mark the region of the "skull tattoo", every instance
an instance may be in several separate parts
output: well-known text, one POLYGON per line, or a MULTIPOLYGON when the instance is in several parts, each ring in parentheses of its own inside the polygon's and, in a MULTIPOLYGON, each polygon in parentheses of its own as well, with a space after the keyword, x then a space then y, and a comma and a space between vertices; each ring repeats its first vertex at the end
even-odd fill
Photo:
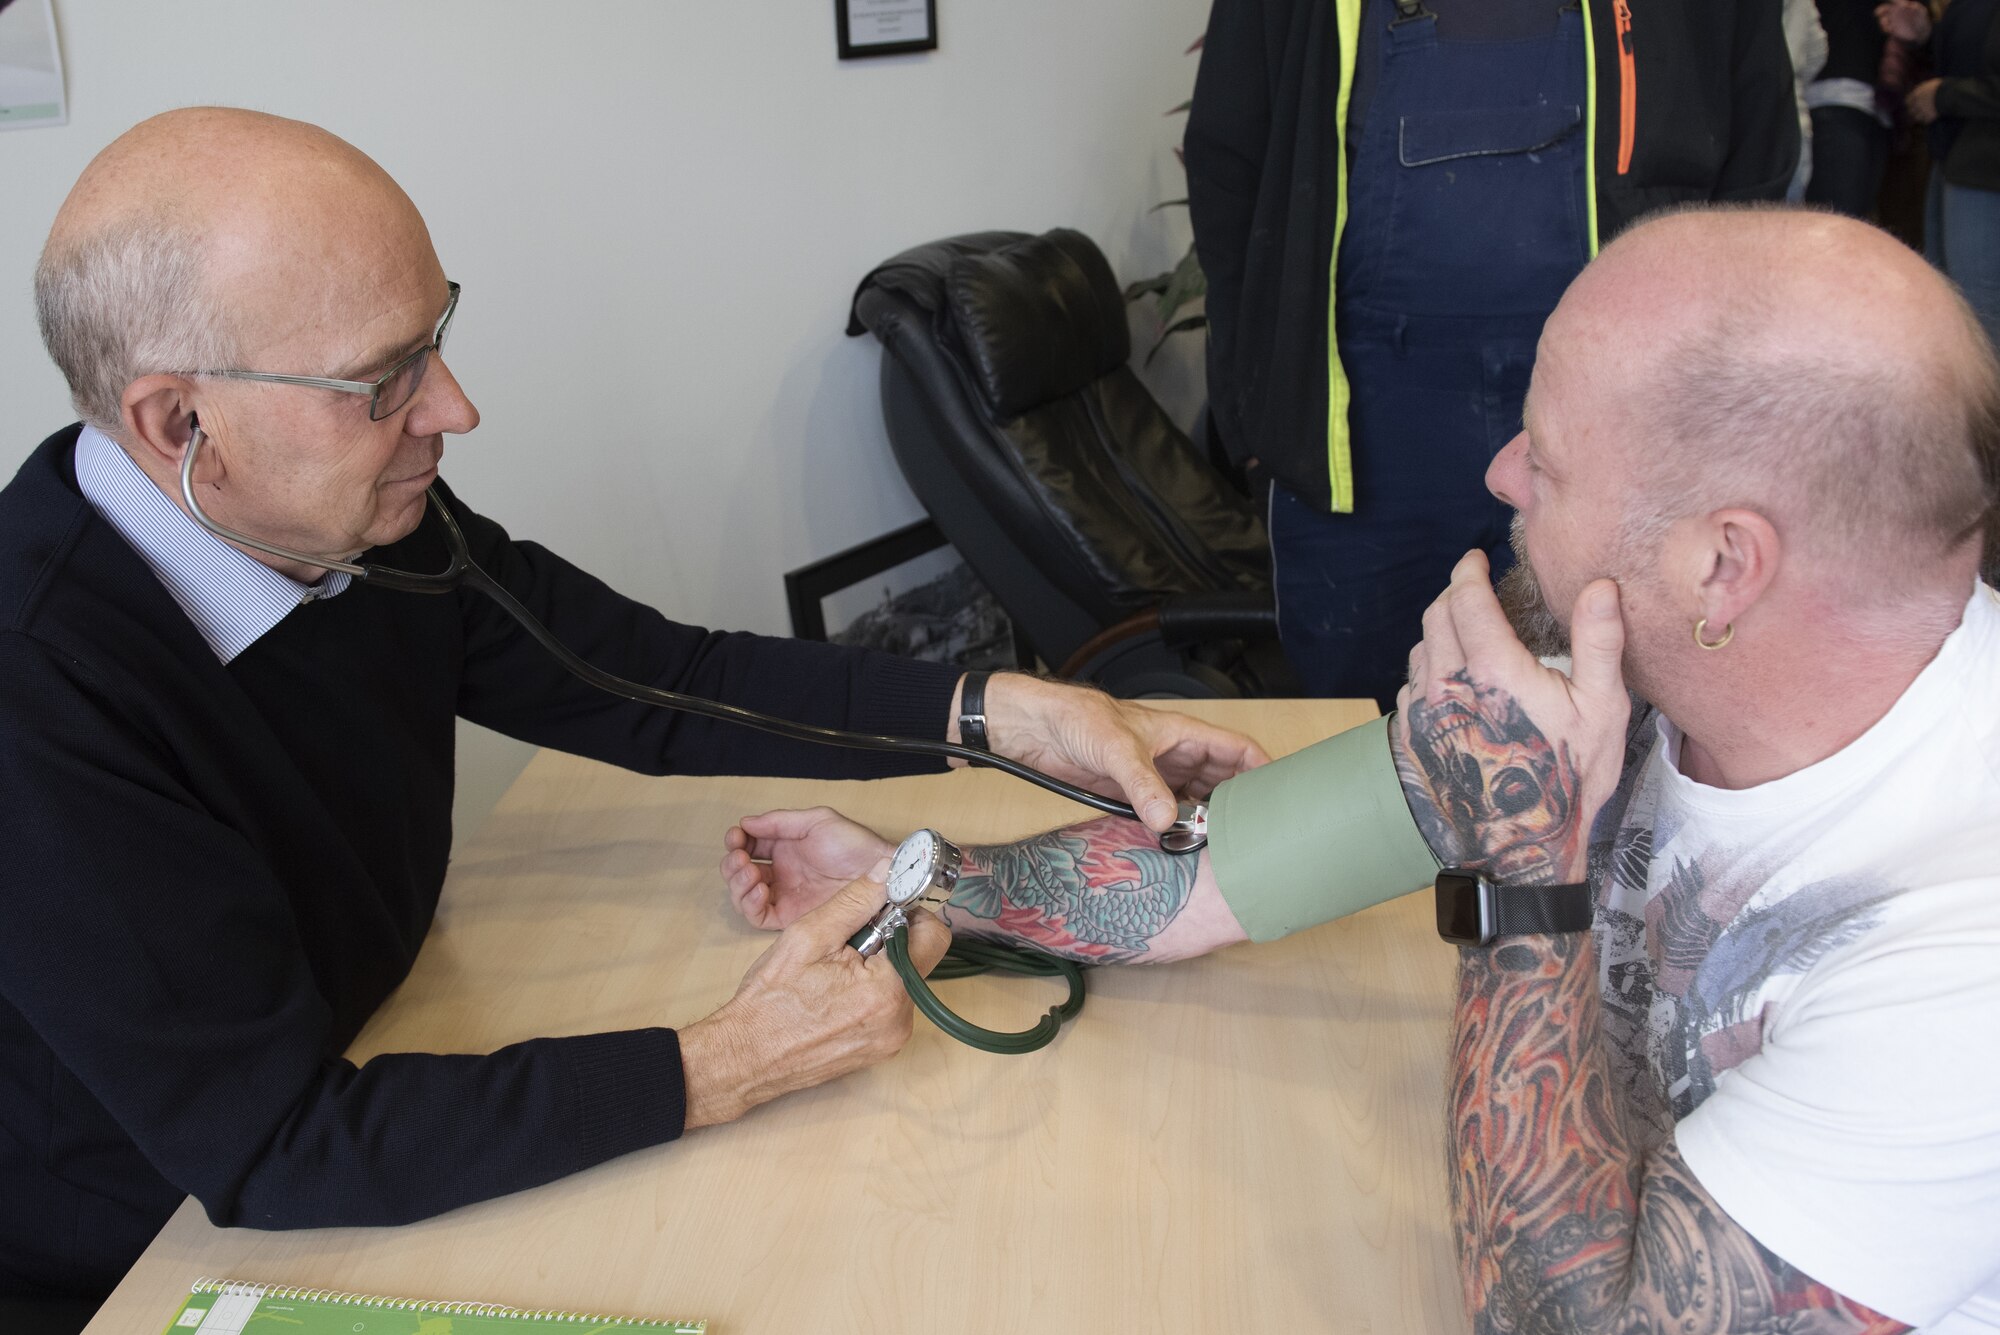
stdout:
POLYGON ((1507 691, 1476 685, 1463 669, 1446 681, 1442 700, 1419 699, 1408 704, 1409 754, 1398 748, 1396 758, 1407 791, 1414 779, 1435 797, 1437 822, 1423 822, 1426 836, 1440 855, 1457 864, 1480 867, 1505 884, 1552 883, 1566 864, 1580 833, 1574 817, 1578 780, 1566 748, 1554 749, 1507 691))

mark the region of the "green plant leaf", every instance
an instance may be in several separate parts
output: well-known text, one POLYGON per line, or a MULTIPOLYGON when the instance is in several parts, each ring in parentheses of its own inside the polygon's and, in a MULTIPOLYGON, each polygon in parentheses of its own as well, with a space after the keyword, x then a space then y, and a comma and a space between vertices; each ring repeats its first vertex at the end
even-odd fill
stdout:
POLYGON ((1148 212, 1157 212, 1171 207, 1182 206, 1187 206, 1189 202, 1186 198, 1161 201, 1150 208, 1148 212))
POLYGON ((1162 273, 1152 277, 1136 281, 1126 286, 1123 292, 1124 299, 1128 302, 1135 301, 1146 295, 1156 295, 1164 291, 1172 277, 1171 273, 1162 273))
POLYGON ((1182 319, 1164 329, 1147 354, 1143 364, 1149 366, 1157 353, 1169 338, 1175 334, 1205 327, 1208 323, 1205 314, 1196 314, 1182 319))
POLYGON ((1187 112, 1191 106, 1191 98, 1169 109, 1164 115, 1171 116, 1187 112))
POLYGON ((1206 295, 1206 282, 1194 247, 1191 245, 1173 271, 1166 287, 1158 296, 1157 315, 1163 324, 1172 323, 1183 306, 1206 295))

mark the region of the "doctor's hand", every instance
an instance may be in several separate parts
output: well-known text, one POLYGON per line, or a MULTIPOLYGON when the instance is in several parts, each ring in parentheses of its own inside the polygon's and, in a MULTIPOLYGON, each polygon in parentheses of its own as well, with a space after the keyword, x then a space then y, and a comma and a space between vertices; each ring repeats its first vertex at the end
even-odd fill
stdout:
MULTIPOLYGON (((1164 832, 1177 816, 1176 796, 1205 797, 1224 780, 1270 760, 1261 746, 1245 735, 1178 714, 1115 699, 1098 689, 1042 679, 1022 673, 1002 672, 989 679, 985 695, 988 740, 994 752, 1105 795, 1126 799, 1149 830, 1164 832)), ((959 741, 957 695, 952 702, 949 740, 959 741)))
MULTIPOLYGON (((733 1120, 757 1105, 790 1092, 818 1085, 890 1058, 906 1044, 913 1029, 913 1007, 886 950, 864 959, 846 943, 886 903, 887 858, 882 858, 864 876, 841 887, 825 903, 789 926, 749 969, 731 1000, 705 1019, 679 1029, 688 1129, 733 1120)), ((950 945, 950 931, 927 909, 911 913, 910 954, 919 971, 928 974, 950 945)))
POLYGON ((1390 744, 1406 796, 1426 840, 1444 864, 1481 868, 1503 884, 1558 884, 1585 880, 1589 834, 1596 815, 1610 796, 1621 772, 1630 699, 1622 679, 1624 632, 1617 584, 1609 579, 1596 579, 1579 591, 1570 625, 1573 667, 1570 676, 1542 664, 1515 635, 1493 589, 1485 553, 1473 551, 1455 566, 1449 588, 1425 611, 1423 640, 1410 654, 1410 681, 1399 693, 1390 744))
POLYGON ((754 926, 768 930, 788 927, 894 851, 894 843, 826 806, 803 810, 776 810, 745 817, 727 832, 721 870, 732 900, 740 915, 754 926))

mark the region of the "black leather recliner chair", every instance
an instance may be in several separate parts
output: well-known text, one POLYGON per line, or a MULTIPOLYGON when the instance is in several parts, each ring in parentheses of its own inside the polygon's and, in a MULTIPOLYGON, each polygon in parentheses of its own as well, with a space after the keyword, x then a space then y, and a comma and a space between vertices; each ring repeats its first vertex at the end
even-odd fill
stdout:
POLYGON ((881 395, 888 432, 900 469, 933 519, 999 601, 1045 663, 1123 695, 1203 696, 1289 693, 1294 682, 1277 649, 1266 534, 1255 508, 1206 462, 1132 373, 1125 301, 1101 251, 1079 232, 1061 228, 1040 236, 1000 231, 957 236, 908 250, 877 267, 859 284, 847 333, 873 332, 882 343, 881 395))

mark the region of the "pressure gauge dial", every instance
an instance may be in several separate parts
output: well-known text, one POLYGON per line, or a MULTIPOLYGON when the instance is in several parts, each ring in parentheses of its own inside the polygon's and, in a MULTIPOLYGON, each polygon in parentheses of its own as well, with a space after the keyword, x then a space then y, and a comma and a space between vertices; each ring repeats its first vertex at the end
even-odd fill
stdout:
POLYGON ((856 933, 849 943, 864 957, 881 949, 897 930, 908 925, 908 910, 923 905, 941 905, 948 897, 959 876, 962 865, 962 851, 934 831, 925 828, 906 838, 892 856, 886 884, 887 902, 870 924, 856 933))
POLYGON ((907 837, 894 853, 887 879, 887 893, 890 904, 908 906, 923 901, 941 902, 948 897, 958 878, 962 865, 962 852, 932 829, 922 829, 907 837))

